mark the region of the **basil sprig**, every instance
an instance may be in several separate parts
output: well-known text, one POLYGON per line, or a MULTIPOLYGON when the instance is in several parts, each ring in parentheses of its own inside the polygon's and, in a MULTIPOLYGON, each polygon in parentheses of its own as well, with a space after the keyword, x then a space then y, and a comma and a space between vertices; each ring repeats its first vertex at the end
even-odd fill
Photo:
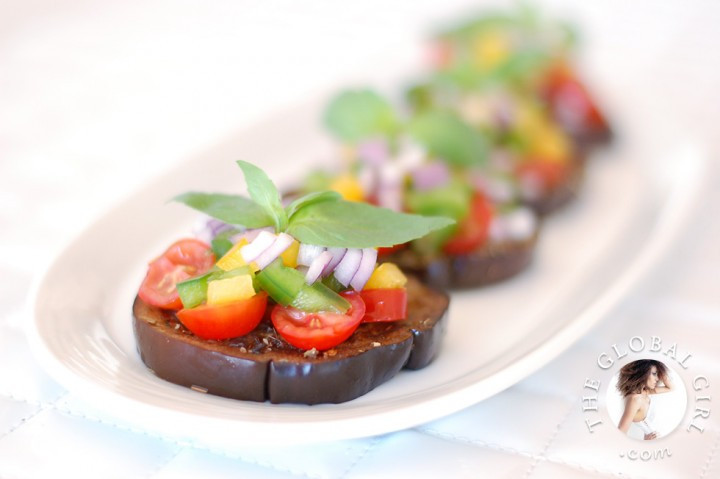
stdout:
POLYGON ((363 90, 350 90, 342 92, 332 99, 325 111, 324 118, 325 124, 334 135, 343 141, 354 143, 376 137, 391 138, 400 130, 400 122, 391 104, 379 94, 371 90, 365 89, 363 90))
POLYGON ((240 196, 205 193, 187 193, 177 196, 175 200, 227 223, 253 228, 272 226, 279 232, 286 232, 301 242, 329 247, 363 248, 376 247, 387 247, 417 239, 431 232, 455 224, 454 220, 442 217, 430 217, 401 213, 363 203, 343 201, 338 193, 328 191, 308 194, 296 200, 284 209, 280 202, 280 195, 276 187, 263 171, 250 163, 237 161, 243 171, 252 200, 240 196))
POLYGON ((408 127, 410 135, 431 153, 451 165, 465 167, 484 164, 487 159, 489 147, 485 137, 478 131, 466 123, 455 114, 448 111, 433 110, 419 114, 410 123, 408 127))

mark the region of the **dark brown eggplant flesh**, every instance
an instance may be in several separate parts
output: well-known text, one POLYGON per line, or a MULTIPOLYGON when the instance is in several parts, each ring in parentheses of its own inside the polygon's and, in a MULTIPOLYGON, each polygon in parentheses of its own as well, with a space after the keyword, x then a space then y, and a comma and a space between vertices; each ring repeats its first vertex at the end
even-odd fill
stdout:
POLYGON ((136 297, 133 307, 134 331, 141 360, 160 378, 205 393, 242 400, 310 404, 346 402, 363 395, 392 378, 403 368, 418 369, 425 367, 439 354, 447 325, 449 298, 446 293, 427 287, 414 278, 408 278, 408 319, 391 322, 363 323, 347 341, 327 351, 303 351, 288 344, 277 334, 267 314, 258 327, 246 336, 221 341, 207 340, 195 336, 180 323, 174 313, 151 306, 136 297))

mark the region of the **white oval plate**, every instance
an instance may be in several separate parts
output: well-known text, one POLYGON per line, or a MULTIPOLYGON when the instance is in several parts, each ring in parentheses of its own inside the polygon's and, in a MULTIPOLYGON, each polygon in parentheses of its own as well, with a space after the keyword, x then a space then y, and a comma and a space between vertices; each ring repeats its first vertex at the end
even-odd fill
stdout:
POLYGON ((180 205, 167 204, 167 199, 187 190, 238 192, 243 178, 234 161, 240 157, 262 165, 280 186, 300 177, 327 147, 323 135, 314 127, 317 104, 289 110, 242 133, 206 154, 181 164, 106 214, 68 246, 37 284, 30 299, 32 316, 28 331, 34 353, 47 371, 68 389, 110 413, 145 430, 208 447, 232 448, 246 445, 307 443, 367 436, 403 429, 447 415, 480 401, 516 383, 561 353, 605 314, 647 272, 677 234, 690 211, 704 163, 700 155, 678 145, 662 158, 643 163, 643 146, 621 145, 591 162, 585 187, 578 201, 546 222, 533 266, 526 273, 506 283, 481 290, 453 294, 448 334, 436 362, 421 371, 405 371, 363 397, 343 404, 310 406, 244 402, 204 394, 157 379, 142 363, 136 351, 131 324, 131 304, 148 262, 176 238, 187 235, 196 214, 180 205))

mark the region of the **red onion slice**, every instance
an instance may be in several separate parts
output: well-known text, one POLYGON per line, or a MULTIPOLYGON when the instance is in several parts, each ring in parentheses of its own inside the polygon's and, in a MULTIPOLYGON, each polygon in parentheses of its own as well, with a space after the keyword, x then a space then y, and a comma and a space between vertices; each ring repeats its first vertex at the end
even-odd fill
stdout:
POLYGON ((251 229, 244 232, 243 236, 249 243, 253 242, 262 231, 265 231, 270 233, 274 233, 274 227, 270 226, 261 228, 251 229))
POLYGON ((333 256, 332 260, 325 267, 322 272, 322 276, 326 276, 330 274, 333 270, 340 262, 343 258, 347 251, 347 248, 331 247, 327 249, 333 256))
POLYGON ((437 188, 446 185, 450 180, 450 172, 446 164, 438 161, 423 165, 412 171, 413 187, 420 191, 425 191, 437 188))
POLYGON ((386 162, 389 158, 389 149, 386 141, 381 139, 373 139, 360 143, 357 148, 357 156, 363 161, 372 166, 378 166, 386 162))
POLYGON ((293 237, 285 233, 280 233, 270 247, 264 250, 255 260, 255 262, 259 269, 263 269, 277 258, 291 245, 294 240, 293 237))
POLYGON ((350 286, 357 291, 361 291, 374 271, 377 258, 377 250, 373 248, 364 248, 362 251, 362 257, 358 269, 350 282, 350 286))
POLYGON ((205 243, 210 244, 215 237, 224 232, 234 229, 235 227, 220 220, 210 217, 204 217, 196 223, 193 228, 193 235, 205 243))
POLYGON ((299 247, 297 259, 297 264, 305 266, 310 266, 315 259, 324 251, 325 251, 325 247, 321 246, 307 244, 301 243, 299 247))
POLYGON ((277 237, 272 233, 265 231, 261 231, 253 241, 247 245, 243 246, 240 250, 241 255, 246 262, 249 263, 254 261, 266 250, 274 243, 277 237))
POLYGON ((536 231, 538 222, 535 213, 528 208, 524 207, 520 207, 509 213, 504 218, 507 230, 506 231, 510 238, 511 239, 517 241, 523 241, 532 237, 536 231))
POLYGON ((347 251, 338 265, 334 268, 334 277, 344 286, 348 286, 355 275, 360 265, 363 255, 361 249, 350 248, 347 251))
POLYGON ((305 280, 308 285, 313 284, 320 276, 322 272, 329 262, 333 259, 333 255, 328 251, 324 251, 316 257, 312 262, 309 267, 305 276, 305 280))

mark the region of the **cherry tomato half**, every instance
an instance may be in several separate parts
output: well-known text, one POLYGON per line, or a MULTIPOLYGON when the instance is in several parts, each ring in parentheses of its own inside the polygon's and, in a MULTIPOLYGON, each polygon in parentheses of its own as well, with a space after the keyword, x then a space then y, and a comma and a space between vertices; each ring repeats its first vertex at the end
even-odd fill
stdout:
POLYGON ((493 215, 493 209, 492 205, 483 194, 476 192, 471 201, 470 210, 468 216, 460 222, 457 232, 443 245, 443 250, 447 253, 453 255, 467 254, 477 249, 487 241, 490 223, 493 215))
POLYGON ((564 162, 548 161, 541 158, 532 158, 519 164, 516 170, 517 174, 521 177, 525 176, 529 176, 540 184, 542 188, 547 189, 553 188, 565 182, 570 172, 568 163, 564 162))
POLYGON ((607 128, 606 121, 586 87, 567 65, 559 64, 549 72, 545 82, 545 95, 548 99, 553 109, 561 122, 570 123, 566 126, 576 129, 600 129, 607 128))
POLYGON ((360 295, 366 307, 365 315, 363 319, 364 322, 374 322, 393 321, 405 319, 407 315, 407 290, 404 288, 385 288, 381 289, 369 289, 361 291, 360 295))
POLYGON ((140 287, 138 294, 143 301, 149 304, 160 308, 177 310, 183 307, 177 292, 176 284, 189 278, 206 272, 213 266, 215 258, 209 245, 194 239, 183 239, 174 243, 159 257, 150 263, 147 274, 140 287))
POLYGON ((194 334, 202 338, 219 340, 243 336, 256 328, 262 319, 267 305, 267 293, 260 292, 249 298, 220 305, 203 305, 188 309, 181 309, 177 314, 179 320, 194 334))
POLYGON ((386 256, 404 249, 407 247, 408 243, 402 243, 389 247, 379 247, 378 250, 378 256, 381 257, 386 256))
POLYGON ((278 333, 289 343, 298 348, 306 350, 314 348, 320 351, 329 349, 341 343, 351 336, 357 328, 365 314, 365 305, 359 294, 354 291, 340 293, 351 304, 351 308, 344 314, 325 312, 309 313, 289 306, 285 307, 276 304, 271 313, 271 320, 278 333))

